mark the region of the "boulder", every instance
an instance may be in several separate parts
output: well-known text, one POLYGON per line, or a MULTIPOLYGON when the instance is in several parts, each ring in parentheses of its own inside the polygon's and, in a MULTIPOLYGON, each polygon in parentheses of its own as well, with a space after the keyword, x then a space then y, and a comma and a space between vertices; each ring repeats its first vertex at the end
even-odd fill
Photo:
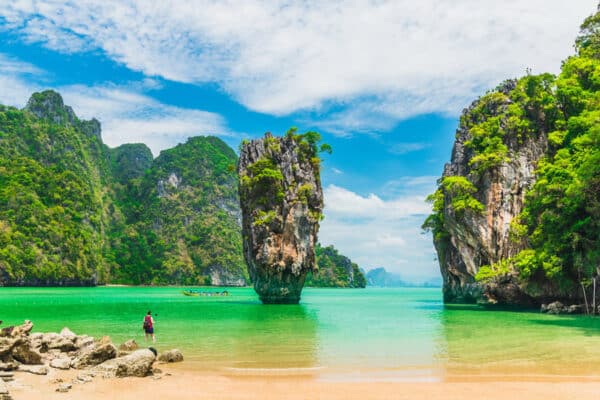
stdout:
POLYGON ((183 361, 183 354, 177 349, 173 349, 161 353, 158 357, 159 361, 168 363, 179 362, 183 361))
POLYGON ((65 327, 61 330, 60 335, 61 336, 72 341, 75 341, 77 336, 76 334, 71 331, 68 327, 65 327))
POLYGON ((33 365, 37 365, 42 364, 42 358, 41 354, 30 347, 29 343, 25 342, 13 348, 12 353, 12 357, 16 360, 24 364, 33 365))
POLYGON ((94 345, 95 342, 93 337, 85 335, 81 335, 76 337, 75 342, 75 346, 79 349, 83 350, 94 345))
POLYGON ((106 377, 126 377, 130 376, 139 377, 144 377, 152 374, 152 367, 156 357, 154 353, 148 349, 143 349, 135 351, 129 355, 113 359, 105 362, 95 367, 95 370, 106 377))
POLYGON ((97 365, 102 363, 108 360, 115 358, 117 354, 117 350, 115 346, 111 343, 106 343, 104 344, 100 344, 95 347, 84 352, 72 361, 71 367, 78 369, 82 369, 88 367, 97 365))
POLYGON ((50 361, 50 367, 58 369, 66 370, 70 369, 71 364, 72 360, 69 358, 57 358, 50 361))
POLYGON ((11 326, 4 328, 0 329, 0 337, 18 337, 27 336, 30 332, 32 330, 33 326, 32 322, 28 320, 24 320, 24 324, 17 326, 11 326))
POLYGON ((19 365, 18 370, 19 371, 26 372, 38 375, 47 375, 49 371, 47 366, 42 365, 19 365))
POLYGON ((119 346, 119 350, 122 351, 130 352, 139 349, 139 347, 137 343, 134 339, 129 339, 131 340, 128 340, 119 346))
POLYGON ((42 349, 41 351, 53 349, 57 349, 63 352, 65 352, 77 350, 77 346, 75 345, 74 340, 67 338, 56 333, 44 333, 42 340, 42 349))
POLYGON ((547 313, 550 314, 560 314, 565 312, 566 311, 566 307, 559 301, 555 301, 547 305, 547 313))
POLYGON ((24 339, 20 338, 14 338, 0 337, 0 357, 3 357, 10 354, 15 347, 23 343, 24 343, 24 339))
POLYGON ((584 305, 580 305, 575 304, 568 306, 566 309, 566 313, 569 314, 581 314, 585 312, 585 307, 584 305))
POLYGON ((23 324, 15 327, 12 333, 13 337, 22 336, 28 336, 31 331, 33 327, 33 323, 29 320, 25 320, 23 324))
POLYGON ((29 344, 31 348, 41 353, 47 351, 47 348, 44 348, 43 343, 44 334, 42 333, 34 333, 29 336, 29 344))
POLYGON ((112 345, 112 342, 109 336, 102 336, 97 342, 98 345, 111 343, 112 345))

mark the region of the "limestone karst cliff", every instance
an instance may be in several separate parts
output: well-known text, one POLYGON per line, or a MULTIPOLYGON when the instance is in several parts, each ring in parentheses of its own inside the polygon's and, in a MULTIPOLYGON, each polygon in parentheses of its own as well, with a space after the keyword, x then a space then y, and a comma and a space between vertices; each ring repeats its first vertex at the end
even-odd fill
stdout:
MULTIPOLYGON (((535 180, 534 170, 537 162, 547 151, 547 133, 543 127, 533 134, 517 141, 516 133, 511 132, 504 136, 503 144, 506 148, 501 156, 487 167, 482 167, 483 162, 473 161, 479 155, 473 145, 474 139, 473 128, 478 128, 481 109, 497 120, 498 126, 508 128, 510 115, 505 110, 515 103, 510 98, 518 83, 514 81, 507 81, 491 94, 477 100, 463 112, 453 148, 450 163, 446 164, 440 186, 444 200, 443 213, 444 233, 436 235, 434 243, 437 250, 444 282, 444 300, 449 301, 475 301, 482 297, 483 287, 473 279, 482 265, 489 265, 514 256, 523 249, 523 244, 512 240, 510 234, 511 221, 522 212, 527 191, 535 180), (466 204, 456 206, 461 200, 466 204)), ((518 290, 510 296, 518 296, 512 300, 523 301, 518 290)))
POLYGON ((94 119, 87 121, 79 119, 71 107, 65 105, 59 93, 49 90, 33 94, 24 110, 0 105, 0 286, 22 286, 91 285, 107 283, 148 284, 171 284, 246 285, 248 278, 242 257, 241 218, 237 195, 236 153, 217 137, 194 137, 172 149, 164 150, 156 160, 145 144, 123 145, 112 149, 102 143, 100 123, 94 119))
POLYGON ((564 61, 560 75, 527 75, 517 80, 509 80, 472 103, 462 114, 450 162, 446 165, 437 190, 430 198, 433 204, 433 212, 422 226, 432 231, 444 284, 444 301, 449 302, 483 302, 532 306, 557 300, 572 304, 597 303, 592 299, 600 265, 600 133, 597 128, 600 120, 600 107, 596 100, 600 91, 600 13, 587 18, 576 41, 577 54, 564 61))
POLYGON ((317 271, 308 274, 306 281, 306 286, 319 287, 359 288, 365 288, 367 283, 365 276, 357 264, 353 262, 347 257, 339 253, 337 249, 332 245, 324 247, 319 244, 315 248, 317 271))
POLYGON ((315 248, 323 206, 323 197, 319 172, 319 162, 317 144, 319 137, 314 131, 298 136, 293 129, 283 137, 273 137, 269 132, 263 138, 243 143, 238 164, 240 201, 242 212, 242 229, 244 256, 256 291, 264 303, 298 303, 307 273, 315 268, 315 248))

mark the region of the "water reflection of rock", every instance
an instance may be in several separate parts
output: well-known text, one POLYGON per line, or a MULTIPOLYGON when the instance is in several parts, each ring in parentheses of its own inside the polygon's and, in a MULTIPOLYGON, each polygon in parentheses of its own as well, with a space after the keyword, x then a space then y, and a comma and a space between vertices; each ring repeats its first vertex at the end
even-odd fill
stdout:
POLYGON ((231 326, 232 332, 226 334, 231 342, 231 347, 226 350, 228 359, 227 367, 231 373, 240 374, 253 370, 272 370, 263 373, 285 374, 285 370, 289 370, 291 374, 304 374, 317 367, 317 323, 316 316, 307 310, 301 305, 262 306, 257 304, 248 304, 246 308, 238 305, 236 317, 231 326))

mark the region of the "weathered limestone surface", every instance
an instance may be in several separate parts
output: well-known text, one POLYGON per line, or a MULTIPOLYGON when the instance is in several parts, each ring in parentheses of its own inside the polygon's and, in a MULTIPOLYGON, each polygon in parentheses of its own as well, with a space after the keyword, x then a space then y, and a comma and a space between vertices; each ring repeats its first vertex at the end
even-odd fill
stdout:
POLYGON ((106 377, 125 377, 129 376, 140 377, 144 377, 152 374, 152 366, 157 357, 150 349, 140 349, 142 350, 137 350, 130 354, 125 356, 112 359, 97 366, 94 370, 106 377))
POLYGON ((161 353, 158 357, 158 360, 162 362, 170 363, 179 362, 183 361, 183 354, 177 349, 173 349, 161 353))
MULTIPOLYGON (((4 384, 4 380, 13 380, 14 371, 40 375, 47 375, 52 369, 68 370, 72 368, 85 369, 71 382, 79 384, 83 384, 91 381, 93 377, 100 375, 108 378, 133 376, 138 377, 144 377, 161 371, 153 371, 153 365, 156 359, 156 350, 152 348, 139 350, 136 342, 132 338, 120 346, 123 352, 133 351, 125 356, 117 357, 117 349, 108 336, 104 336, 98 340, 86 335, 77 335, 65 327, 60 333, 30 333, 34 325, 29 320, 22 325, 10 327, 0 332, 0 400, 11 400, 8 389, 4 384)), ((183 361, 183 355, 177 350, 165 352, 165 360, 169 362, 183 361)), ((68 392, 72 385, 68 383, 62 383, 56 390, 60 392, 68 392)))
POLYGON ((100 364, 117 356, 117 350, 115 346, 111 343, 104 343, 95 347, 84 352, 72 361, 71 365, 73 368, 80 369, 100 364))
MULTIPOLYGON (((438 255, 443 281, 444 298, 446 302, 467 302, 484 301, 528 305, 534 302, 524 293, 512 277, 508 276, 504 279, 487 286, 475 282, 474 277, 482 265, 488 265, 515 255, 524 248, 522 243, 516 243, 509 238, 510 222, 522 211, 527 190, 535 183, 534 171, 538 161, 547 153, 547 133, 542 131, 535 136, 520 141, 516 138, 506 137, 504 143, 508 148, 508 161, 479 175, 471 170, 469 162, 473 156, 472 151, 464 144, 473 138, 462 122, 457 131, 450 164, 446 164, 443 176, 463 176, 473 183, 478 190, 473 196, 485 206, 485 212, 481 214, 469 212, 457 218, 447 200, 444 212, 444 223, 450 237, 434 241, 438 255)), ((515 81, 507 81, 498 89, 504 93, 509 93, 515 86, 515 81)), ((470 109, 477 105, 478 100, 463 112, 463 117, 468 117, 470 109)), ((498 112, 510 104, 510 100, 505 104, 498 104, 498 112)))
POLYGON ((242 145, 238 168, 240 179, 240 199, 242 211, 242 227, 244 255, 255 289, 264 303, 298 303, 307 272, 315 268, 315 255, 314 251, 323 205, 323 197, 319 174, 318 160, 308 154, 306 143, 301 143, 291 135, 280 138, 267 133, 264 138, 251 141, 242 145), (271 163, 268 173, 262 174, 259 165, 271 163))

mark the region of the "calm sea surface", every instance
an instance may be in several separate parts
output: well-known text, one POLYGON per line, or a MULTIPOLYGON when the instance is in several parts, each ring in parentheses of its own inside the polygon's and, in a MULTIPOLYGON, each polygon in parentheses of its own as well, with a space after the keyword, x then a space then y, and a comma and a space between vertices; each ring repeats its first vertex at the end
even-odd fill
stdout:
POLYGON ((439 289, 304 289, 301 305, 262 305, 251 288, 229 288, 230 297, 186 297, 181 294, 181 288, 101 287, 94 288, 0 288, 0 318, 6 325, 22 323, 25 318, 35 323, 34 331, 60 331, 65 325, 78 334, 87 334, 98 337, 108 334, 116 344, 132 338, 143 345, 142 319, 149 309, 155 314, 157 350, 179 348, 186 357, 185 368, 240 373, 262 371, 293 371, 315 375, 322 379, 385 380, 451 380, 476 374, 482 377, 521 377, 525 379, 573 377, 600 379, 600 317, 558 317, 531 312, 483 311, 476 307, 443 306, 439 289))

